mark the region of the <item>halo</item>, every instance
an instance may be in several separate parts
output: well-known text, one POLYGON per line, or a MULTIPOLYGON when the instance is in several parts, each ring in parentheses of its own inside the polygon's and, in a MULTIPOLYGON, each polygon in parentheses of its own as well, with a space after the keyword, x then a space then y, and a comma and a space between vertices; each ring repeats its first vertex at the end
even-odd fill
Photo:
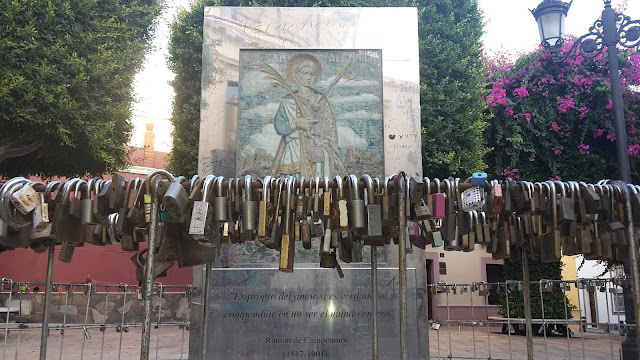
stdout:
POLYGON ((295 76, 295 72, 298 66, 302 63, 308 61, 313 63, 317 70, 317 74, 316 79, 322 71, 322 67, 320 63, 314 56, 307 54, 297 54, 291 57, 287 63, 286 69, 287 77, 292 81, 297 84, 295 76))

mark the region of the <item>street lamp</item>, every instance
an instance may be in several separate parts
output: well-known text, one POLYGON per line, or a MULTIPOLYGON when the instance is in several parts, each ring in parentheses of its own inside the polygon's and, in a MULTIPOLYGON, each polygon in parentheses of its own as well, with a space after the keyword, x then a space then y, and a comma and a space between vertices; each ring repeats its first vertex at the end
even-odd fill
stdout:
MULTIPOLYGON (((640 22, 613 10, 611 6, 611 0, 604 0, 604 9, 601 16, 589 29, 588 33, 578 38, 567 53, 561 55, 560 50, 563 41, 564 23, 570 7, 573 1, 566 3, 560 0, 544 0, 534 9, 530 10, 538 24, 542 45, 549 50, 552 59, 557 62, 563 61, 569 57, 581 56, 587 60, 592 60, 603 52, 606 46, 607 52, 616 139, 616 151, 619 173, 621 180, 627 183, 631 183, 630 166, 622 94, 618 61, 618 45, 640 52, 640 22)), ((629 261, 624 261, 625 273, 632 274, 635 297, 627 287, 624 288, 624 298, 626 321, 630 323, 640 324, 640 311, 638 269, 637 254, 631 250, 636 246, 632 246, 629 252, 629 261), (630 264, 636 265, 631 268, 630 264)), ((639 359, 638 344, 640 340, 640 334, 635 327, 630 327, 625 340, 621 346, 623 359, 639 359)))

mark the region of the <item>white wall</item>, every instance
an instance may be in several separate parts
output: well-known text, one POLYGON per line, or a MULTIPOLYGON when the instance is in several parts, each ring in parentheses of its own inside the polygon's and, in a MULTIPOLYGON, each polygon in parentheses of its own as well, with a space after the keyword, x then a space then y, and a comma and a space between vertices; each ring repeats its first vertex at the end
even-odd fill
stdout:
MULTIPOLYGON (((606 291, 602 292, 596 287, 595 295, 597 311, 597 322, 602 323, 609 323, 616 324, 620 321, 625 321, 625 317, 624 313, 614 313, 612 310, 613 293, 609 292, 609 288, 614 287, 610 282, 606 282, 606 291)), ((576 256, 576 264, 578 268, 578 279, 583 278, 594 279, 592 278, 609 279, 616 276, 610 272, 605 272, 606 267, 595 260, 585 260, 583 265, 583 256, 576 256)), ((589 297, 587 289, 579 289, 580 305, 580 310, 583 317, 586 317, 587 321, 591 322, 589 297)), ((600 326, 600 330, 604 330, 604 326, 600 326)))

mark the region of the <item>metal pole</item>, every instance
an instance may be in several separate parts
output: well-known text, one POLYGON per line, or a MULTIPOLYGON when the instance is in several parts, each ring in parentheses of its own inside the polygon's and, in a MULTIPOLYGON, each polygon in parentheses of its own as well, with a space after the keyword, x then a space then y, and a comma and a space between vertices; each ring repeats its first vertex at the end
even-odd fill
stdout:
POLYGON ((617 45, 619 40, 615 11, 611 7, 610 1, 605 1, 605 8, 602 13, 603 39, 603 43, 607 46, 608 60, 608 64, 611 86, 611 93, 614 116, 614 122, 616 137, 616 150, 620 179, 627 183, 631 183, 630 167, 626 129, 624 115, 624 108, 619 70, 617 45))
POLYGON ((531 311, 530 284, 528 257, 526 250, 522 249, 522 263, 524 288, 523 291, 524 304, 525 322, 526 337, 527 347, 527 356, 528 360, 534 360, 533 349, 532 319, 531 311))
MULTIPOLYGON (((630 167, 628 149, 626 128, 624 116, 624 106, 620 81, 617 46, 619 38, 615 11, 612 9, 610 1, 605 1, 605 7, 602 13, 603 43, 607 46, 608 64, 611 86, 611 93, 614 117, 614 122, 616 137, 616 150, 620 179, 626 183, 631 183, 630 167)), ((628 331, 626 339, 621 346, 623 359, 635 359, 639 358, 638 339, 638 332, 635 326, 631 326, 628 331)), ((637 290, 634 286, 633 295, 626 286, 623 291, 627 324, 638 325, 637 290)), ((635 286, 638 271, 637 253, 633 253, 635 248, 635 243, 629 247, 630 256, 629 261, 624 261, 625 274, 631 273, 635 286)), ((627 234, 628 238, 632 238, 634 234, 627 234)))
POLYGON ((371 281, 372 311, 372 360, 378 360, 377 322, 377 303, 378 299, 377 292, 377 246, 373 245, 371 247, 371 281))
POLYGON ((209 286, 211 279, 211 275, 213 263, 205 264, 205 274, 203 286, 203 296, 202 305, 203 309, 202 334, 202 359, 206 360, 207 358, 208 321, 209 295, 209 286))
POLYGON ((155 258, 154 251, 155 247, 156 229, 158 221, 158 203, 156 191, 157 189, 157 184, 152 177, 146 181, 152 181, 151 192, 151 202, 150 215, 147 258, 146 262, 145 271, 144 296, 144 306, 143 323, 141 347, 140 360, 149 360, 151 323, 153 285, 153 271, 155 263, 155 258))
POLYGON ((402 171, 397 178, 396 184, 398 184, 399 200, 399 242, 398 246, 399 254, 399 292, 400 330, 401 352, 401 360, 408 360, 408 345, 407 341, 408 337, 407 307, 406 280, 406 230, 406 175, 402 171))
MULTIPOLYGON (((638 250, 634 230, 635 232, 632 216, 632 210, 629 191, 626 183, 622 181, 614 181, 612 184, 619 187, 620 191, 623 196, 625 209, 626 233, 627 242, 629 247, 629 263, 635 266, 630 266, 630 270, 632 282, 633 296, 633 307, 635 318, 626 318, 626 321, 635 320, 635 325, 640 324, 640 283, 638 267, 638 250)), ((635 327, 631 327, 628 332, 626 340, 622 343, 622 351, 623 359, 637 359, 638 347, 638 343, 640 343, 640 334, 635 327)), ((624 269, 627 270, 627 265, 624 269)))
POLYGON ((45 287, 45 302, 43 314, 42 328, 40 346, 40 360, 46 360, 47 344, 48 337, 49 333, 49 317, 51 309, 51 299, 53 276, 53 268, 55 257, 55 246, 52 240, 49 249, 48 258, 47 277, 45 287))

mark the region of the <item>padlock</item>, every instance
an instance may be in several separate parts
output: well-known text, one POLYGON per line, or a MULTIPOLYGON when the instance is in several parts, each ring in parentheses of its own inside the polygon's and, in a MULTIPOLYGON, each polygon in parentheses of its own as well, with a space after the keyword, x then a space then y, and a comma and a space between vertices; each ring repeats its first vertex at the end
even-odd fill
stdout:
POLYGON ((321 206, 320 205, 320 197, 319 193, 320 187, 319 188, 320 183, 320 179, 319 177, 315 177, 314 182, 314 187, 309 187, 313 189, 311 196, 312 196, 311 214, 312 218, 312 219, 315 223, 319 219, 320 219, 321 206))
POLYGON ((81 234, 80 220, 69 214, 69 198, 72 188, 79 179, 75 178, 68 181, 65 184, 62 191, 58 195, 54 211, 53 218, 51 219, 52 225, 50 236, 56 243, 61 244, 63 240, 70 242, 79 242, 79 238, 81 234))
POLYGON ((181 176, 175 178, 173 182, 169 186, 167 190, 162 197, 162 203, 169 214, 174 220, 183 221, 186 213, 189 207, 189 195, 182 184, 186 179, 181 176))
POLYGON ((358 230, 366 228, 365 205, 364 200, 360 198, 360 190, 358 184, 358 178, 354 175, 350 175, 351 194, 352 200, 348 203, 349 207, 348 212, 348 217, 350 229, 354 230, 358 230))
POLYGON ((322 197, 322 216, 325 220, 329 218, 331 213, 331 201, 332 203, 331 193, 329 185, 329 178, 325 176, 324 179, 324 187, 322 197))
POLYGON ((283 195, 283 189, 285 182, 283 179, 277 178, 275 182, 273 198, 273 204, 274 212, 271 234, 272 245, 274 249, 280 249, 282 240, 283 230, 283 221, 284 217, 279 216, 280 211, 281 213, 282 203, 281 199, 284 195, 286 198, 286 194, 283 195))
POLYGON ((82 184, 86 189, 87 183, 79 178, 75 183, 75 186, 73 191, 73 195, 69 202, 69 214, 77 218, 81 218, 81 199, 80 197, 82 184))
POLYGON ((444 220, 443 228, 446 230, 444 238, 445 240, 445 250, 453 251, 460 250, 459 233, 459 225, 457 221, 457 212, 455 204, 458 197, 457 197, 454 184, 457 185, 455 180, 450 178, 443 181, 445 185, 445 189, 447 193, 447 215, 444 220))
POLYGON ((552 262, 560 260, 561 256, 561 235, 558 226, 556 192, 556 188, 553 181, 547 181, 543 184, 546 184, 549 192, 549 197, 551 205, 552 215, 552 228, 542 235, 541 242, 541 262, 552 262))
POLYGON ((566 188, 564 183, 558 180, 554 181, 555 187, 555 193, 560 192, 561 196, 557 203, 558 209, 557 211, 558 221, 576 221, 575 212, 575 205, 571 198, 567 197, 566 188))
POLYGON ((218 228, 218 224, 213 224, 211 220, 213 216, 213 209, 209 201, 212 185, 215 181, 215 175, 207 175, 203 181, 201 193, 202 199, 193 202, 192 211, 189 222, 189 234, 196 242, 209 242, 218 228))
POLYGON ((12 194, 22 188, 24 184, 28 183, 28 180, 22 177, 17 177, 11 179, 4 183, 0 190, 0 198, 3 204, 0 208, 0 216, 7 225, 16 228, 21 228, 31 224, 31 220, 26 218, 22 219, 17 218, 16 214, 11 208, 9 199, 12 194))
POLYGON ((289 177, 286 182, 286 205, 282 216, 284 225, 281 245, 280 250, 280 255, 279 270, 285 272, 293 272, 294 260, 295 244, 290 235, 291 228, 292 206, 291 208, 293 187, 295 180, 293 177, 289 177))
POLYGON ((349 216, 348 212, 347 201, 344 195, 344 191, 343 184, 341 176, 337 175, 336 174, 335 179, 337 186, 337 195, 331 205, 331 226, 334 231, 347 231, 349 226, 349 216))
POLYGON ((480 210, 484 208, 485 204, 484 195, 484 191, 483 187, 479 186, 472 186, 462 192, 461 197, 461 207, 462 211, 467 212, 474 210, 480 210))
POLYGON ((369 175, 365 174, 360 178, 365 183, 367 195, 367 202, 365 211, 366 215, 366 228, 361 230, 359 233, 363 236, 364 241, 364 245, 372 245, 381 246, 385 244, 385 240, 382 236, 382 208, 380 204, 376 204, 376 192, 375 192, 372 178, 369 175))
POLYGON ((391 190, 389 186, 389 182, 391 181, 391 177, 385 177, 382 198, 382 230, 383 236, 387 239, 386 243, 389 243, 391 238, 397 238, 399 235, 398 220, 397 213, 392 210, 396 207, 391 204, 391 190))
POLYGON ((275 207, 271 201, 271 190, 272 176, 265 176, 262 188, 262 198, 258 205, 258 228, 257 230, 258 240, 264 243, 265 241, 270 242, 271 231, 270 227, 273 222, 273 219, 275 207))
POLYGON ((483 187, 485 184, 486 179, 487 181, 487 174, 483 172, 472 173, 471 184, 474 186, 479 186, 483 187))
POLYGON ((32 187, 32 185, 26 183, 16 191, 11 194, 10 200, 14 207, 24 215, 28 214, 36 208, 40 202, 40 198, 38 194, 32 187))
POLYGON ((110 212, 114 212, 119 210, 122 206, 123 197, 125 188, 125 180, 123 176, 117 173, 113 173, 111 180, 102 184, 104 185, 98 195, 98 200, 104 208, 110 212))
POLYGON ((242 205, 242 210, 243 228, 245 232, 252 232, 257 230, 257 225, 258 221, 257 217, 258 203, 253 199, 252 194, 252 179, 250 175, 245 175, 245 191, 244 202, 242 205))
POLYGON ((223 192, 223 187, 224 177, 220 176, 216 178, 215 186, 216 185, 217 192, 216 190, 216 196, 214 199, 214 207, 213 212, 214 216, 214 220, 216 223, 225 222, 229 221, 228 206, 228 197, 223 192))
POLYGON ((446 212, 446 206, 445 201, 446 197, 445 194, 440 192, 440 180, 437 178, 435 178, 434 181, 436 185, 436 192, 432 194, 433 210, 433 217, 436 221, 441 223, 435 225, 438 227, 442 226, 441 222, 445 218, 446 212))

